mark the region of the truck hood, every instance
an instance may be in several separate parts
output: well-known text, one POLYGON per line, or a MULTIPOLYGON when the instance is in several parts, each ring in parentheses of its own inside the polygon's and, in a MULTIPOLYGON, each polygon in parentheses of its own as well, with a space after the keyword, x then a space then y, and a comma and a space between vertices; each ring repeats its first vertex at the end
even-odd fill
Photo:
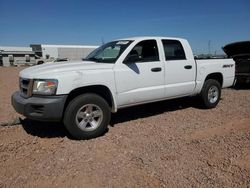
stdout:
POLYGON ((90 61, 74 61, 76 62, 70 61, 68 61, 66 62, 46 63, 41 65, 37 65, 29 68, 27 68, 20 72, 20 77, 25 78, 39 78, 40 75, 52 75, 57 73, 73 71, 86 70, 108 69, 112 69, 114 65, 115 64, 105 63, 98 63, 90 61))

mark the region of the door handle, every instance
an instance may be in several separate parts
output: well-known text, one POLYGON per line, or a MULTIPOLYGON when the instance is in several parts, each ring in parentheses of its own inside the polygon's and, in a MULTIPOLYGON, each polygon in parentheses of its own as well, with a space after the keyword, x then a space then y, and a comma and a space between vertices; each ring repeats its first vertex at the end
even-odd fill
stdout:
POLYGON ((154 72, 159 72, 163 69, 160 67, 154 67, 156 68, 152 68, 151 71, 154 72))
POLYGON ((186 69, 192 69, 192 66, 191 65, 187 65, 183 67, 186 69))

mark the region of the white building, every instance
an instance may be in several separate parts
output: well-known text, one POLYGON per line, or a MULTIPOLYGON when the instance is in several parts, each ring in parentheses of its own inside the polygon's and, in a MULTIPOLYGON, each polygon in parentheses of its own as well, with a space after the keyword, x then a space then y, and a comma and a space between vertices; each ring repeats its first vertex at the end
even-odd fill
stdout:
POLYGON ((83 58, 84 58, 91 52, 99 46, 76 45, 56 45, 38 44, 31 44, 30 46, 35 53, 37 57, 43 58, 46 59, 66 58, 67 58, 70 60, 80 60, 83 58))
POLYGON ((57 45, 35 44, 31 44, 30 47, 24 47, 4 46, 0 46, 0 66, 31 65, 39 64, 59 58, 60 59, 66 58, 69 60, 80 60, 85 57, 91 52, 99 46, 79 45, 57 45))

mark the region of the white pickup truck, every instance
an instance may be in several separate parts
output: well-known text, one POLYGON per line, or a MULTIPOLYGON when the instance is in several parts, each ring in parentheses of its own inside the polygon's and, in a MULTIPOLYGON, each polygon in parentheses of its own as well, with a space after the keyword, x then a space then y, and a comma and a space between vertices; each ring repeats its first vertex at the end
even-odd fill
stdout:
POLYGON ((178 38, 152 37, 136 37, 112 41, 100 47, 91 53, 87 58, 77 62, 61 62, 54 64, 47 64, 34 66, 26 69, 20 72, 20 91, 15 92, 12 96, 12 104, 16 111, 31 119, 43 121, 62 121, 69 132, 75 139, 89 139, 102 135, 106 130, 110 120, 111 112, 115 113, 118 109, 140 104, 188 96, 200 95, 205 107, 212 108, 216 106, 220 100, 221 88, 229 87, 233 85, 235 74, 235 62, 231 59, 221 59, 195 60, 191 49, 187 40, 178 38))

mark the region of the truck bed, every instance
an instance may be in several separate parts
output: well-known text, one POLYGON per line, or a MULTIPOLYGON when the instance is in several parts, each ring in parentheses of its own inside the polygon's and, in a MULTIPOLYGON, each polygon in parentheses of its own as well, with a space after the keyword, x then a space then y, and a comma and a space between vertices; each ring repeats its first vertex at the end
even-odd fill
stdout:
POLYGON ((199 83, 203 83, 204 81, 205 76, 203 75, 208 75, 211 73, 221 73, 223 76, 222 88, 224 88, 232 86, 234 82, 235 68, 235 63, 233 59, 228 58, 226 59, 198 59, 196 60, 197 70, 197 86, 201 91, 201 87, 199 87, 199 83))

